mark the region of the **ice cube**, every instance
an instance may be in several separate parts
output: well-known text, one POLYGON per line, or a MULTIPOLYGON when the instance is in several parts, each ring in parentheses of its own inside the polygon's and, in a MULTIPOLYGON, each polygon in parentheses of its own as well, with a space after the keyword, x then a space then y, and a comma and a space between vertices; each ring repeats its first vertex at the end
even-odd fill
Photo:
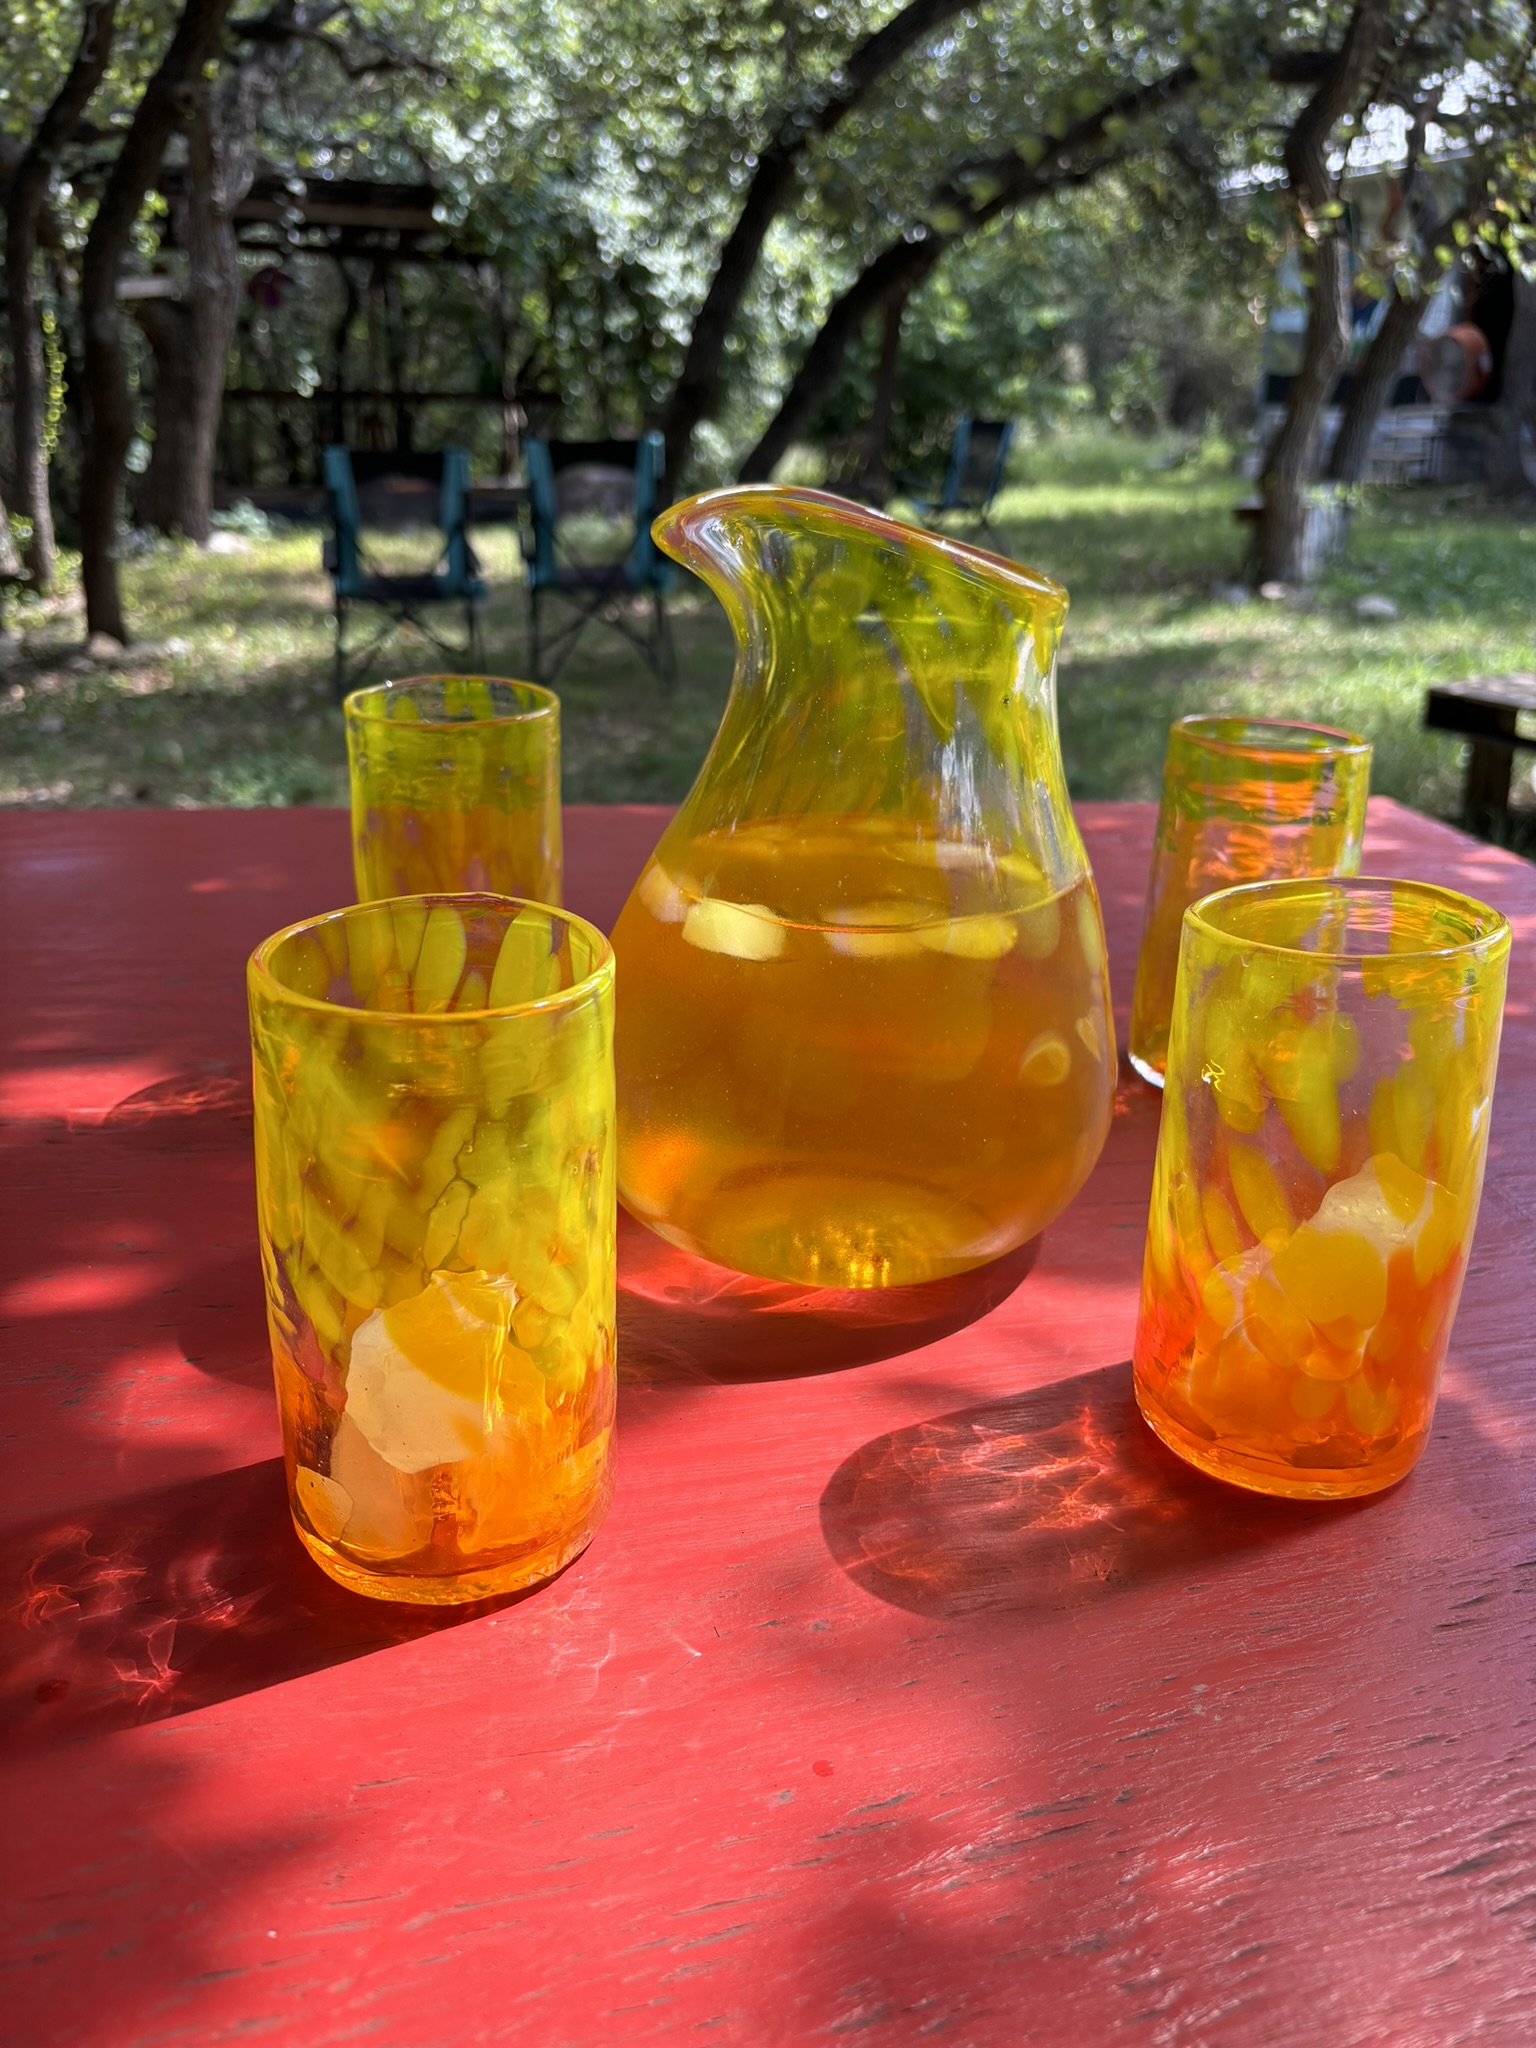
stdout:
POLYGON ((372 1558, 403 1557, 423 1548, 431 1538, 433 1520, 431 1482, 427 1478, 398 1471, 376 1453, 350 1415, 342 1415, 331 1444, 331 1482, 352 1504, 340 1537, 348 1549, 372 1558))
POLYGON ((1014 948, 1016 931, 1013 921, 1001 915, 977 915, 949 921, 941 925, 925 925, 914 934, 925 949, 966 959, 988 961, 1002 958, 1014 948))
POLYGON ((517 1295, 510 1283, 491 1281, 485 1273, 453 1274, 437 1272, 419 1294, 369 1315, 353 1335, 347 1379, 346 1411, 373 1450, 397 1471, 411 1473, 483 1453, 493 1420, 500 1368, 517 1295))
POLYGON ((1449 1204, 1445 1192, 1387 1152, 1373 1155, 1358 1172, 1328 1188, 1316 1212, 1273 1255, 1273 1274, 1293 1304, 1315 1324, 1338 1335, 1348 1349, 1347 1326, 1363 1331, 1374 1328, 1386 1310, 1387 1268, 1395 1253, 1416 1249, 1427 1224, 1449 1204))
POLYGON ((911 903, 887 900, 863 905, 840 907, 827 913, 828 940, 833 951, 858 960, 916 956, 922 952, 926 939, 916 928, 932 911, 911 903))
POLYGON ((1312 1227, 1321 1230, 1352 1230, 1370 1239, 1385 1259, 1394 1251, 1411 1246, 1426 1220, 1432 1203, 1432 1184, 1389 1153, 1373 1155, 1357 1173, 1329 1188, 1312 1220, 1312 1227))
POLYGON ((296 1470, 295 1489, 298 1501, 315 1533, 325 1540, 334 1542, 340 1538, 354 1509, 353 1498, 337 1481, 301 1464, 296 1470))
POLYGON ((761 904, 739 904, 716 898, 704 898, 690 905, 683 921, 682 936, 685 942, 701 950, 759 963, 779 957, 787 946, 787 932, 769 907, 761 904))
POLYGON ((486 1444, 485 1403, 466 1400, 412 1365, 389 1339, 382 1311, 376 1311, 354 1333, 348 1377, 346 1411, 373 1450, 398 1472, 414 1473, 482 1453, 486 1444))
POLYGON ((660 923, 682 923, 687 915, 688 906, 685 898, 664 870, 659 865, 653 865, 646 871, 639 885, 638 893, 641 900, 660 923))
POLYGON ((1024 1086, 1038 1088, 1059 1086, 1066 1079, 1071 1069, 1072 1055, 1066 1042, 1058 1033, 1048 1030, 1038 1034, 1026 1048, 1020 1062, 1019 1077, 1024 1086))

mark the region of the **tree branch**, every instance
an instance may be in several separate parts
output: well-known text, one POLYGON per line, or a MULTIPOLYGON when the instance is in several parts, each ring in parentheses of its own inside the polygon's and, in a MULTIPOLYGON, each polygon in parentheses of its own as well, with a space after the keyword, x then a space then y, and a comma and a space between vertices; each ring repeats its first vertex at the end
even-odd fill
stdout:
POLYGON ((1088 182, 1123 156, 1123 149, 1104 149, 1114 125, 1130 124, 1190 91, 1201 74, 1186 62, 1150 84, 1128 85, 1102 103, 1093 113, 1069 125, 1039 156, 1023 156, 1016 150, 982 162, 957 166, 939 189, 927 219, 881 250, 830 308, 776 414, 739 470, 742 481, 766 478, 801 431, 838 372, 850 343, 875 311, 917 290, 952 244, 1004 214, 1051 192, 1088 182))
POLYGON ((784 114, 770 143, 762 150, 735 225, 723 246, 707 294, 694 320, 684 360, 662 420, 670 471, 675 477, 685 467, 694 431, 718 401, 726 340, 756 267, 769 229, 789 199, 801 158, 813 140, 826 137, 866 99, 875 86, 917 43, 959 12, 966 0, 910 0, 908 5, 859 46, 835 75, 830 89, 815 109, 784 114))
POLYGON ((1389 0, 1358 0, 1342 46, 1290 130, 1283 154, 1290 189, 1303 215, 1303 227, 1309 230, 1313 220, 1320 224, 1334 195, 1334 182, 1328 170, 1327 149, 1333 130, 1346 113, 1354 111, 1369 72, 1377 62, 1384 36, 1389 0))
POLYGON ((231 0, 186 0, 170 44, 145 89, 108 178, 86 244, 82 265, 81 308, 84 342, 83 391, 87 431, 81 479, 82 575, 86 593, 88 630, 127 639, 114 554, 123 466, 132 433, 132 413, 116 293, 118 276, 133 227, 173 131, 192 114, 204 67, 213 55, 231 0))
POLYGON ((1348 352, 1348 247, 1340 228, 1336 183, 1328 167, 1328 146, 1337 123, 1360 105, 1369 80, 1373 91, 1386 61, 1390 35, 1389 0, 1356 0, 1338 58, 1297 117, 1285 142, 1284 157, 1291 197, 1302 236, 1310 246, 1307 335, 1302 361, 1289 393, 1285 416, 1268 452, 1263 480, 1264 501, 1255 539, 1258 580, 1288 582, 1305 571, 1308 481, 1312 473, 1323 411, 1348 352))
POLYGON ((289 10, 275 8, 265 15, 232 20, 228 25, 229 32, 241 40, 260 45, 308 43, 323 49, 350 81, 388 73, 413 73, 440 87, 452 84, 452 73, 408 51, 404 51, 374 29, 365 29, 350 6, 335 3, 326 7, 318 22, 309 22, 289 10), (352 54, 340 38, 326 33, 327 25, 341 17, 359 37, 377 46, 361 55, 352 54))

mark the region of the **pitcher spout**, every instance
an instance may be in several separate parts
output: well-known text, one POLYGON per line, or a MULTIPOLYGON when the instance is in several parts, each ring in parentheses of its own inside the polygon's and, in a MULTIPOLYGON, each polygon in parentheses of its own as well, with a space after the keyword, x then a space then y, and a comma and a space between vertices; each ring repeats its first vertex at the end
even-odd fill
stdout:
POLYGON ((1079 863, 1058 749, 1053 669, 1067 604, 1066 592, 1047 576, 949 537, 923 531, 824 492, 749 486, 707 493, 672 508, 653 527, 658 546, 694 571, 721 600, 738 642, 732 692, 720 733, 691 800, 694 827, 725 822, 710 793, 728 784, 733 818, 866 809, 902 812, 934 835, 990 843, 1024 838, 1044 846, 1058 881, 1079 863))

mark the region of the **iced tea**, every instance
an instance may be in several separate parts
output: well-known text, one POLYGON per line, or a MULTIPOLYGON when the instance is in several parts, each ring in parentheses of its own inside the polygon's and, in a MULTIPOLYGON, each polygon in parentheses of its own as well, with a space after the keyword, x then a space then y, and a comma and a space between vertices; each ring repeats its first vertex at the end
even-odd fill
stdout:
POLYGON ((296 1527, 304 1544, 333 1578, 375 1597, 426 1603, 466 1601, 544 1579, 586 1545, 610 1495, 614 1373, 612 953, 597 931, 542 907, 462 897, 373 904, 290 929, 257 950, 249 974, 255 1080, 258 1207, 276 1381, 296 1527))
POLYGON ((1192 901, 1231 884, 1291 876, 1352 874, 1360 865, 1371 754, 1369 742, 1346 732, 1291 722, 1195 715, 1176 721, 1170 730, 1131 1015, 1128 1056, 1142 1077, 1160 1086, 1166 1057, 1183 914, 1192 901))
POLYGON ((673 1243, 743 1272, 831 1287, 880 1287, 926 1281, 994 1259, 1038 1233, 1077 1192, 1102 1148, 1110 1111, 1115 1058, 1100 918, 1091 880, 1054 892, 1029 858, 923 834, 899 817, 765 819, 693 840, 677 873, 652 860, 613 934, 623 987, 618 1030, 620 1193, 628 1208, 673 1243))
POLYGON ((1414 1465, 1426 1441, 1480 1197, 1510 933, 1501 915, 1454 893, 1412 882, 1285 882, 1225 891, 1197 905, 1186 922, 1155 1174, 1135 1354, 1136 1392, 1145 1418, 1168 1444, 1200 1469, 1259 1491, 1308 1497, 1362 1495, 1391 1484, 1414 1465))
POLYGON ((416 894, 486 892, 558 905, 562 895, 559 706, 553 693, 530 684, 476 676, 438 676, 384 684, 353 692, 346 703, 355 883, 359 902, 416 894))

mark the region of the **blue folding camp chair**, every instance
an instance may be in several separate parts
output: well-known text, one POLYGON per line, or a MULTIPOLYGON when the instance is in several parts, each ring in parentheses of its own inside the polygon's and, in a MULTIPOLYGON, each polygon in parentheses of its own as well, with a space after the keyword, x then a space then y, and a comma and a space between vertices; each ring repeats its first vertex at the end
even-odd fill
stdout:
POLYGON ((981 530, 997 538, 989 514, 1003 478, 1015 429, 1012 421, 980 420, 964 416, 955 427, 947 469, 941 485, 907 476, 897 478, 899 494, 907 499, 926 522, 939 523, 948 515, 957 513, 974 518, 981 530))
POLYGON ((665 688, 675 679, 675 661, 665 603, 675 573, 650 536, 651 522, 662 507, 664 441, 654 430, 637 439, 578 442, 532 438, 523 444, 532 535, 527 561, 531 671, 535 681, 547 683, 556 677, 587 623, 599 617, 637 646, 665 688), (594 524, 619 523, 622 533, 623 554, 593 560, 582 556, 569 530, 572 519, 591 514, 594 524), (636 596, 650 597, 649 628, 638 631, 631 620, 629 600, 636 596), (570 614, 552 635, 547 629, 543 609, 553 597, 561 600, 570 614))
POLYGON ((412 625, 442 654, 478 665, 480 655, 478 609, 487 591, 466 533, 469 457, 462 447, 421 454, 372 454, 333 445, 324 451, 324 476, 330 500, 334 535, 325 543, 324 562, 332 577, 336 625, 334 683, 338 695, 365 670, 379 647, 400 627, 412 625), (436 527, 444 537, 441 554, 433 569, 414 573, 387 572, 370 560, 362 539, 364 528, 395 529, 408 526, 436 527), (348 607, 365 604, 383 609, 386 619, 363 647, 347 647, 348 607), (465 620, 462 643, 447 637, 425 617, 425 607, 461 603, 465 620))

